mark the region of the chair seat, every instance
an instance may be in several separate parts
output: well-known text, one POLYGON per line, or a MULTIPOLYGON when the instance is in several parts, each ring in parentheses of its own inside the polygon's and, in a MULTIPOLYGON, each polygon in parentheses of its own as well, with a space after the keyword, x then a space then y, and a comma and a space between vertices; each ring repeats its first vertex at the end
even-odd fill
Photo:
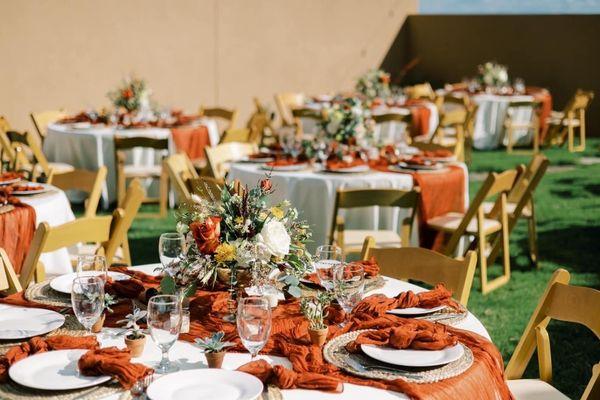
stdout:
MULTIPOLYGON (((493 202, 484 202, 482 205, 484 212, 486 215, 490 213, 495 203, 493 202)), ((517 205, 516 203, 512 203, 508 202, 506 207, 507 211, 508 214, 513 215, 517 205)), ((522 211, 522 217, 529 218, 531 217, 531 211, 529 207, 525 206, 522 211)))
POLYGON ((580 121, 578 118, 566 119, 563 120, 563 116, 560 112, 561 116, 557 116, 551 115, 550 117, 546 118, 546 122, 549 124, 554 125, 559 125, 562 123, 563 126, 578 126, 580 125, 580 121))
POLYGON ((507 384, 511 392, 516 400, 568 400, 569 398, 549 384, 541 380, 535 379, 520 379, 516 380, 508 380, 507 384))
POLYGON ((125 165, 124 168, 124 173, 127 178, 135 178, 156 177, 161 177, 162 167, 159 165, 147 166, 125 165))
MULTIPOLYGON (((451 212, 438 217, 434 217, 426 222, 431 227, 437 230, 447 232, 452 232, 456 230, 460 224, 465 214, 455 212, 451 212)), ((501 223, 494 219, 484 218, 484 234, 488 234, 500 231, 501 229, 501 223)), ((470 234, 477 234, 477 219, 473 218, 468 224, 466 232, 470 234)))
POLYGON ((343 236, 344 238, 344 250, 348 252, 360 252, 362 248, 365 237, 370 236, 374 238, 375 242, 378 247, 401 247, 401 237, 397 232, 389 230, 344 230, 343 236))
MULTIPOLYGON (((53 170, 54 174, 60 174, 70 172, 75 170, 74 166, 71 165, 66 163, 55 162, 52 162, 48 163, 49 167, 53 170)), ((41 168, 40 164, 36 164, 36 172, 42 172, 42 168, 41 168)))

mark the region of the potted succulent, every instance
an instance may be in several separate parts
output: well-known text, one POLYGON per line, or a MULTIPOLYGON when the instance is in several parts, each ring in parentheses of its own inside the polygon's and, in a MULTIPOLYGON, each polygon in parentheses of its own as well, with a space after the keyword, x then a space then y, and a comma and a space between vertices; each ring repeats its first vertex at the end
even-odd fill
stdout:
POLYGON ((328 292, 319 292, 315 297, 304 297, 301 301, 301 310, 302 312, 309 322, 308 332, 312 343, 319 346, 323 346, 327 338, 328 326, 325 322, 325 318, 327 317, 327 308, 331 302, 333 296, 328 292))
POLYGON ((127 315, 124 320, 117 321, 120 324, 124 324, 124 327, 130 330, 126 333, 125 340, 125 344, 129 349, 132 357, 137 357, 141 355, 144 349, 146 339, 146 335, 142 331, 137 323, 140 320, 146 316, 147 311, 143 311, 134 305, 132 313, 127 315))
POLYGON ((221 368, 225 354, 225 348, 233 346, 235 344, 231 342, 224 342, 223 339, 225 335, 223 331, 212 333, 212 336, 202 339, 195 339, 196 344, 202 349, 205 355, 209 368, 221 368))
MULTIPOLYGON (((94 333, 99 333, 103 326, 106 316, 106 312, 112 313, 113 311, 110 307, 118 302, 115 296, 106 293, 104 296, 104 309, 98 320, 96 322, 92 327, 91 330, 94 333)), ((89 297, 89 293, 85 295, 89 297)))

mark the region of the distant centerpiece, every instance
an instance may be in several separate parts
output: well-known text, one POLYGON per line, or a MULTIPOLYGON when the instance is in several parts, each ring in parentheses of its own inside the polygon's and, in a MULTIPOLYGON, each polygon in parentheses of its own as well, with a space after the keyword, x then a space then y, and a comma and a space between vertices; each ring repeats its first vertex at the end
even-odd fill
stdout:
POLYGON ((480 83, 485 87, 499 88, 508 85, 509 81, 508 70, 506 66, 493 62, 487 62, 483 64, 478 66, 479 78, 480 83))
POLYGON ((367 140, 373 135, 375 123, 370 117, 370 111, 364 107, 361 101, 357 98, 350 97, 335 102, 329 106, 323 109, 323 119, 321 123, 321 130, 320 134, 326 138, 347 145, 364 145, 367 140))
POLYGON ((358 79, 355 88, 358 93, 360 93, 370 100, 378 98, 383 99, 387 98, 391 95, 390 82, 390 74, 380 69, 372 69, 367 72, 358 79))

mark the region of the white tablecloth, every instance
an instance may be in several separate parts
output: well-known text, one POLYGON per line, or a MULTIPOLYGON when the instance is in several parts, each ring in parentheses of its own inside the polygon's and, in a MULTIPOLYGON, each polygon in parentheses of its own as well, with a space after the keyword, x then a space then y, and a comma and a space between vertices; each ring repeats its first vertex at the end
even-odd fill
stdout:
MULTIPOLYGON (((106 209, 110 203, 116 200, 116 174, 114 154, 114 135, 130 137, 141 136, 156 138, 171 138, 171 130, 164 128, 118 129, 113 127, 101 126, 93 126, 89 128, 78 129, 68 124, 49 124, 48 129, 48 134, 44 144, 44 151, 49 161, 68 163, 79 169, 97 170, 100 166, 105 165, 108 170, 107 181, 102 194, 102 204, 106 209)), ((129 152, 127 163, 139 166, 161 165, 163 154, 157 150, 137 148, 129 152)), ((215 119, 204 119, 200 123, 207 126, 211 146, 216 145, 219 140, 218 128, 215 119)), ((158 182, 147 182, 146 187, 150 195, 154 196, 158 189, 158 182)), ((175 147, 171 139, 169 143, 170 152, 174 151, 175 147)))
MULTIPOLYGON (((34 208, 36 215, 36 226, 42 222, 47 222, 51 227, 60 225, 75 220, 69 201, 63 191, 53 186, 52 192, 38 195, 26 196, 21 196, 20 200, 34 208)), ((73 272, 71 265, 68 249, 64 248, 53 252, 43 253, 40 259, 45 267, 46 275, 56 275, 73 272)))
MULTIPOLYGON (((336 400, 351 399, 408 399, 403 393, 382 390, 373 388, 345 383, 343 394, 333 394, 309 390, 282 390, 283 398, 287 400, 328 399, 336 400)), ((207 368, 205 358, 198 348, 189 342, 177 341, 169 352, 171 360, 176 362, 182 370, 202 368, 207 368)), ((403 291, 410 290, 417 292, 424 289, 410 283, 386 277, 386 283, 384 287, 373 291, 367 294, 381 293, 390 296, 395 296, 403 291)), ((473 331, 491 340, 489 334, 481 322, 474 315, 470 314, 455 326, 458 328, 473 331)), ((158 347, 153 343, 152 339, 148 337, 143 355, 134 361, 152 365, 160 361, 161 353, 158 347)), ((121 330, 104 328, 99 337, 102 346, 115 346, 125 348, 123 336, 115 336, 121 330)), ((228 353, 224 358, 223 368, 233 370, 250 361, 250 355, 246 353, 228 353)), ((284 357, 259 355, 259 359, 264 359, 273 364, 278 364, 291 367, 289 360, 284 357)), ((146 265, 133 268, 150 274, 158 264, 146 265)), ((118 395, 109 397, 110 400, 118 400, 118 395)))

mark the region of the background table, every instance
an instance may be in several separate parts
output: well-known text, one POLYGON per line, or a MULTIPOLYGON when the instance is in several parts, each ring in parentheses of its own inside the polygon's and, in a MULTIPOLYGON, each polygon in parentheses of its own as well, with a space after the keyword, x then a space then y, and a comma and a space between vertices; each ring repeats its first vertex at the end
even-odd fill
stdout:
MULTIPOLYGON (((97 170, 100 166, 104 165, 108 168, 107 181, 102 192, 102 204, 105 209, 110 203, 116 200, 116 174, 114 154, 114 135, 129 137, 142 136, 160 139, 169 138, 169 152, 173 153, 177 150, 172 139, 171 130, 166 128, 119 129, 109 126, 92 126, 88 128, 76 128, 68 124, 49 124, 48 129, 48 134, 44 144, 44 151, 50 161, 68 163, 79 169, 97 170)), ((138 166, 145 166, 162 165, 162 152, 146 149, 138 148, 127 152, 127 163, 138 166)), ((215 120, 209 119, 203 119, 200 123, 208 128, 209 141, 211 146, 216 145, 219 140, 219 131, 215 120)), ((149 180, 146 184, 146 188, 153 197, 158 191, 158 184, 149 180)), ((75 201, 81 200, 74 196, 70 198, 75 201)))

